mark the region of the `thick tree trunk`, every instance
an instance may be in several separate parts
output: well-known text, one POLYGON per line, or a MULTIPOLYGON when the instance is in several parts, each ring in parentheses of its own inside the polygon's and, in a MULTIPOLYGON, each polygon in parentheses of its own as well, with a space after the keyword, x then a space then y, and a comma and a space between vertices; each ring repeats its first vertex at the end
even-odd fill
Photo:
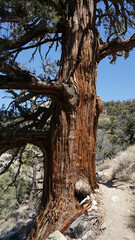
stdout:
POLYGON ((96 181, 95 170, 96 140, 96 133, 98 117, 102 109, 102 105, 101 100, 97 97, 96 92, 97 62, 98 47, 97 42, 97 33, 95 27, 95 1, 91 0, 84 1, 80 0, 78 1, 72 1, 73 3, 68 5, 67 25, 63 34, 62 57, 61 61, 62 65, 60 71, 60 81, 74 87, 76 93, 75 100, 76 98, 75 104, 72 100, 72 106, 67 105, 68 101, 56 103, 54 104, 52 121, 51 124, 51 151, 50 158, 48 159, 50 166, 48 166, 50 174, 48 174, 47 186, 48 192, 48 204, 45 211, 42 212, 36 222, 37 229, 33 230, 28 239, 45 239, 50 232, 56 229, 62 229, 63 222, 76 211, 77 206, 77 202, 81 200, 98 186, 96 181))

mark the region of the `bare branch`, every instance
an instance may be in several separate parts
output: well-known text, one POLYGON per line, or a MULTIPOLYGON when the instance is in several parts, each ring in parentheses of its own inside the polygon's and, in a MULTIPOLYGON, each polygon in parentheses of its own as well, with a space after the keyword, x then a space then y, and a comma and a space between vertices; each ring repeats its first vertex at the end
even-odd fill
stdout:
MULTIPOLYGON (((17 94, 14 92, 14 96, 16 99, 14 101, 16 106, 17 105, 27 101, 28 100, 30 100, 34 95, 32 93, 28 93, 28 94, 22 96, 18 94, 17 94), (15 97, 15 93, 16 95, 15 97)), ((7 92, 11 93, 12 94, 13 94, 13 90, 8 90, 7 92)))
MULTIPOLYGON (((113 0, 102 0, 102 5, 103 3, 104 7, 99 4, 97 4, 97 25, 100 26, 103 24, 105 30, 105 34, 107 37, 107 43, 114 35, 114 37, 118 37, 120 36, 124 37, 130 27, 134 29, 135 27, 134 16, 135 16, 134 12, 135 6, 135 1, 133 0, 134 1, 127 0, 123 1, 117 0, 119 1, 113 0)), ((100 0, 96 3, 101 2, 101 0, 100 0)))
POLYGON ((46 83, 41 81, 37 81, 32 75, 26 74, 25 76, 21 76, 20 72, 18 75, 18 78, 15 74, 12 79, 10 76, 0 75, 0 89, 14 89, 18 90, 25 89, 32 93, 34 94, 32 95, 41 95, 39 94, 53 98, 56 98, 61 96, 63 89, 63 88, 62 84, 58 83, 46 83))
POLYGON ((2 64, 1 66, 0 64, 0 71, 7 75, 0 75, 0 89, 14 89, 18 90, 25 89, 30 92, 34 95, 41 95, 46 96, 52 98, 54 98, 59 101, 65 101, 70 103, 70 105, 74 105, 77 102, 76 95, 74 88, 65 83, 53 82, 47 82, 39 81, 27 71, 23 70, 18 67, 14 67, 10 65, 6 64, 2 64))
POLYGON ((40 23, 35 26, 35 27, 28 31, 22 36, 19 39, 15 40, 9 40, 5 41, 5 39, 0 38, 0 44, 3 46, 4 50, 10 50, 17 49, 17 50, 26 44, 30 42, 34 39, 39 37, 43 34, 45 35, 47 33, 51 33, 51 30, 47 29, 47 28, 41 21, 40 23))
POLYGON ((8 164, 6 164, 2 170, 1 169, 0 175, 4 174, 9 168, 13 162, 18 153, 20 149, 21 148, 17 148, 17 150, 16 150, 8 164))
POLYGON ((23 146, 20 152, 19 160, 19 164, 18 169, 14 177, 14 178, 10 184, 9 183, 7 187, 6 190, 15 183, 20 172, 22 164, 22 158, 23 152, 26 146, 27 145, 23 146))
POLYGON ((108 43, 106 43, 99 47, 99 61, 101 60, 107 56, 117 54, 117 52, 123 51, 127 51, 132 50, 135 46, 135 34, 129 38, 122 41, 121 42, 119 38, 117 38, 113 40, 108 43))
POLYGON ((26 145, 24 144, 30 143, 35 145, 41 148, 49 146, 49 136, 47 132, 43 131, 29 131, 25 132, 21 132, 19 133, 11 139, 6 140, 0 139, 0 154, 4 153, 5 152, 10 149, 15 148, 21 148, 19 147, 26 145))
POLYGON ((33 111, 35 112, 28 112, 28 115, 26 112, 22 113, 21 112, 21 117, 19 121, 15 122, 15 121, 8 126, 11 127, 11 128, 16 126, 16 127, 21 124, 25 124, 24 126, 22 129, 23 132, 23 130, 25 131, 29 129, 33 129, 34 128, 38 129, 42 129, 45 125, 46 122, 51 115, 52 111, 52 106, 50 106, 50 108, 41 107, 37 107, 39 108, 33 111), (29 122, 30 120, 30 124, 29 122), (24 123, 28 123, 26 124, 24 123))
POLYGON ((52 43, 60 41, 62 38, 63 37, 58 37, 56 38, 48 38, 44 40, 40 41, 39 41, 35 44, 28 46, 24 47, 20 47, 19 49, 20 50, 16 49, 9 53, 11 53, 12 54, 18 51, 20 52, 20 51, 25 50, 31 49, 37 47, 38 47, 46 43, 48 43, 52 42, 52 43))
POLYGON ((52 103, 51 105, 48 109, 47 107, 46 110, 43 114, 40 120, 39 120, 37 125, 37 129, 42 129, 45 125, 46 121, 48 120, 52 113, 52 103))

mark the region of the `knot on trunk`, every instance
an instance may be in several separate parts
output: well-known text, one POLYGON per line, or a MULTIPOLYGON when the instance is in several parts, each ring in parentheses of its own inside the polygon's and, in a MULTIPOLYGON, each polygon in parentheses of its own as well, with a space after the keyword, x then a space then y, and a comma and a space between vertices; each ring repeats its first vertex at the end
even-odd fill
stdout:
POLYGON ((88 180, 85 178, 80 177, 76 182, 75 185, 75 196, 80 203, 86 196, 91 194, 92 191, 88 180))
POLYGON ((77 104, 77 100, 78 98, 74 88, 74 86, 70 86, 70 85, 66 83, 62 83, 63 88, 64 92, 64 106, 69 109, 73 109, 71 108, 73 107, 77 104))

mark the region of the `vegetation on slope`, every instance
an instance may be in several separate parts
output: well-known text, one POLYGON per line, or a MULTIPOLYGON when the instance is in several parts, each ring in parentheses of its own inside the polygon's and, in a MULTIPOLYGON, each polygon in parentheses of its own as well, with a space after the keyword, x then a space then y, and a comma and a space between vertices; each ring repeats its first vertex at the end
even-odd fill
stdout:
POLYGON ((32 145, 28 144, 25 149, 22 155, 20 150, 15 158, 11 157, 16 153, 15 149, 4 154, 0 158, 0 172, 2 172, 5 167, 8 167, 6 172, 0 175, 0 190, 1 194, 0 201, 0 220, 7 217, 15 210, 19 208, 20 204, 27 204, 30 209, 36 208, 39 204, 41 198, 43 179, 43 157, 41 151, 36 147, 32 145), (12 159, 13 160, 12 165, 8 166, 12 159))
POLYGON ((117 152, 124 150, 130 145, 134 144, 135 142, 135 100, 130 100, 132 101, 124 101, 122 102, 118 101, 116 102, 112 101, 108 102, 104 102, 104 110, 99 119, 97 135, 97 161, 103 161, 107 158, 109 157, 110 158, 114 156, 117 152))

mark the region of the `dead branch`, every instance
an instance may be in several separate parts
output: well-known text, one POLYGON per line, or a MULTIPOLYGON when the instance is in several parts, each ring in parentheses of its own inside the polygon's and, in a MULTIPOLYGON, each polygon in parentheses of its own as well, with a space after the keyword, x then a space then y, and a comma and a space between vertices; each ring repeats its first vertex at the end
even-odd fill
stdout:
POLYGON ((18 155, 20 148, 17 148, 10 161, 8 164, 6 164, 0 173, 0 175, 4 174, 9 168, 12 164, 16 156, 18 155))
POLYGON ((31 99, 34 95, 32 93, 28 93, 28 94, 22 96, 18 94, 12 90, 10 89, 11 90, 7 90, 7 92, 12 94, 14 96, 15 100, 13 101, 15 104, 16 105, 26 102, 26 101, 31 99))
POLYGON ((73 105, 77 102, 76 95, 74 88, 65 83, 53 82, 47 82, 39 81, 32 75, 27 71, 21 69, 17 66, 12 66, 8 64, 0 64, 0 70, 3 74, 7 74, 5 75, 0 75, 0 89, 15 89, 17 90, 24 89, 30 92, 34 95, 41 95, 56 99, 56 100, 69 102, 68 103, 71 105, 73 105))
POLYGON ((18 51, 18 49, 16 49, 10 52, 11 54, 15 53, 19 51, 19 52, 23 50, 26 50, 38 47, 46 43, 48 43, 52 42, 52 43, 60 41, 62 38, 63 37, 58 37, 54 38, 48 38, 44 40, 40 41, 39 41, 35 44, 25 47, 20 47, 18 51))
POLYGON ((27 145, 23 146, 21 150, 19 148, 20 152, 19 159, 19 164, 18 169, 14 177, 14 178, 10 184, 9 183, 7 187, 6 190, 16 182, 17 178, 20 173, 21 168, 22 164, 22 158, 23 152, 26 146, 27 145))
POLYGON ((23 34, 25 35, 22 36, 16 40, 11 40, 5 41, 5 39, 0 38, 0 43, 3 47, 6 50, 10 50, 17 49, 17 50, 25 45, 30 42, 34 39, 39 37, 43 34, 45 35, 47 33, 51 33, 51 30, 46 28, 48 27, 40 21, 39 24, 38 24, 30 30, 23 34))
POLYGON ((135 46, 135 34, 133 35, 129 38, 122 41, 121 42, 119 38, 115 39, 113 39, 117 41, 113 41, 113 40, 100 46, 99 49, 99 61, 106 57, 107 56, 116 54, 121 51, 128 51, 132 50, 135 46))
POLYGON ((49 146, 49 136, 47 132, 43 131, 29 131, 25 132, 21 132, 17 134, 13 137, 10 139, 6 140, 0 139, 0 154, 4 153, 5 152, 10 149, 15 148, 21 148, 19 147, 26 145, 24 144, 30 143, 35 145, 42 149, 43 148, 49 146))

